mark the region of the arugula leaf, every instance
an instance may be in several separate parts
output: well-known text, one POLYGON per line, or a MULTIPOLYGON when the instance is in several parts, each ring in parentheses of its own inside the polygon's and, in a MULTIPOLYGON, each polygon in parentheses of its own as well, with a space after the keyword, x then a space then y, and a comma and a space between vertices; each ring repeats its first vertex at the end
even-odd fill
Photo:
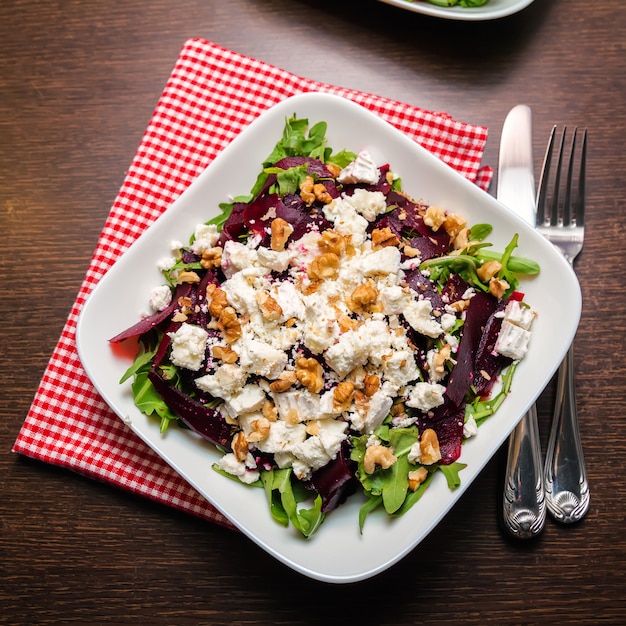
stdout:
POLYGON ((359 514, 359 530, 362 535, 363 532, 364 525, 366 519, 368 515, 382 504, 382 495, 375 496, 368 493, 368 500, 360 507, 359 514))
POLYGON ((177 415, 171 411, 165 402, 157 392, 148 377, 151 366, 149 365, 141 367, 134 375, 134 379, 131 385, 135 404, 141 412, 149 416, 155 414, 161 418, 160 425, 160 433, 166 432, 170 422, 178 419, 177 415))
POLYGON ((478 426, 497 411, 506 398, 510 391, 516 364, 512 363, 502 374, 502 383, 500 391, 494 396, 486 400, 481 400, 477 398, 471 403, 466 405, 465 414, 466 420, 469 416, 473 416, 478 426))
POLYGON ((279 195, 283 196, 287 194, 294 194, 300 189, 300 184, 304 181, 308 174, 306 165, 300 165, 302 166, 292 167, 286 170, 276 167, 265 168, 265 172, 268 174, 276 174, 279 195))
POLYGON ((323 159, 325 154, 326 142, 326 135, 327 126, 326 122, 319 122, 309 129, 308 128, 309 124, 308 119, 298 119, 294 116, 286 119, 282 137, 276 145, 271 153, 263 163, 264 167, 272 165, 284 158, 290 156, 309 156, 314 158, 323 159))
POLYGON ((395 517, 400 517, 416 504, 428 487, 436 471, 429 471, 428 475, 425 480, 421 483, 415 491, 409 491, 403 504, 394 514, 395 517))
POLYGON ((459 476, 459 472, 464 469, 468 465, 459 462, 455 462, 448 465, 439 465, 439 468, 442 472, 446 478, 447 482, 449 488, 453 490, 460 486, 461 480, 459 476))
POLYGON ((297 506, 303 499, 303 491, 295 490, 292 484, 292 468, 265 471, 261 472, 261 477, 270 508, 271 515, 279 523, 284 526, 288 526, 290 521, 303 536, 308 537, 312 535, 323 521, 325 514, 321 511, 322 503, 321 495, 317 495, 311 508, 307 509, 297 506))
POLYGON ((476 224, 470 228, 469 241, 482 241, 488 237, 491 233, 493 229, 492 225, 486 223, 484 224, 476 224))

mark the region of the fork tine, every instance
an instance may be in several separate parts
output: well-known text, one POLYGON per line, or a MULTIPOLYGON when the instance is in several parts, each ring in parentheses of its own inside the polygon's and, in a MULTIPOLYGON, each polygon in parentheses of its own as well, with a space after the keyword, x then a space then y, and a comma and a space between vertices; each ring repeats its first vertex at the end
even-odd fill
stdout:
POLYGON ((583 129, 579 176, 578 193, 575 210, 576 209, 575 215, 577 226, 584 226, 585 197, 586 187, 586 167, 587 145, 587 128, 583 129))
POLYGON ((558 151, 558 155, 554 179, 554 188, 552 201, 552 205, 549 222, 550 225, 555 226, 559 224, 559 214, 561 183, 562 161, 563 163, 564 146, 567 128, 564 126, 560 139, 558 151))
POLYGON ((555 137, 557 126, 554 125, 550 135, 541 171, 538 195, 537 194, 536 211, 536 223, 539 225, 543 225, 546 221, 546 213, 547 193, 549 181, 549 176, 555 137))
POLYGON ((576 213, 572 206, 572 184, 576 146, 577 134, 578 129, 575 126, 572 138, 570 149, 565 190, 565 199, 563 207, 563 226, 569 226, 572 222, 572 215, 575 221, 576 218, 576 213))

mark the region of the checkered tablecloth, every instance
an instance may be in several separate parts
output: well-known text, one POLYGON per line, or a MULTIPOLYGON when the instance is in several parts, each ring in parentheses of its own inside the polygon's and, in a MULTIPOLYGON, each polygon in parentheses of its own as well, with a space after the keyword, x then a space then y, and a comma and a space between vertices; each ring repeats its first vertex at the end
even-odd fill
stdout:
POLYGON ((227 526, 229 522, 136 436, 109 408, 96 392, 82 367, 75 345, 76 323, 82 307, 92 289, 126 249, 188 186, 194 179, 237 134, 265 110, 287 97, 305 92, 322 91, 345 97, 372 111, 418 142, 482 188, 488 188, 493 171, 480 165, 488 132, 486 128, 457 121, 444 113, 429 112, 401 102, 307 79, 200 39, 185 42, 103 229, 86 275, 13 448, 15 452, 69 469, 227 526))

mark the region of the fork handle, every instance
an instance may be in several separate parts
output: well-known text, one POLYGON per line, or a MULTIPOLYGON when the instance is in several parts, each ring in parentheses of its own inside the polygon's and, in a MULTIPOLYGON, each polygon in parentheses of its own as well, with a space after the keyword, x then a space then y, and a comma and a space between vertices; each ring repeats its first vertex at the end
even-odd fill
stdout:
POLYGON ((546 510, 543 470, 541 458, 541 449, 536 409, 534 403, 519 423, 509 438, 509 442, 503 499, 503 524, 507 533, 516 538, 523 539, 531 538, 540 534, 545 524, 546 510))
POLYGON ((564 523, 572 523, 581 520, 588 510, 590 497, 582 445, 579 431, 575 387, 573 353, 573 347, 571 346, 559 369, 555 408, 545 462, 546 499, 549 512, 558 521, 564 523))

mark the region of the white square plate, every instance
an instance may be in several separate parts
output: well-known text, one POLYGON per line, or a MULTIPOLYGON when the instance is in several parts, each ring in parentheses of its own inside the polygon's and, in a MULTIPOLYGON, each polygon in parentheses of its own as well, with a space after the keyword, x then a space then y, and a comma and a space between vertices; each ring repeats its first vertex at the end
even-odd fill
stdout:
POLYGON ((142 236, 133 244, 96 286, 80 314, 77 331, 78 352, 87 373, 104 399, 129 427, 254 542, 291 568, 311 578, 336 583, 354 582, 380 573, 409 553, 443 518, 502 443, 550 379, 574 337, 581 310, 580 288, 574 273, 555 248, 502 205, 396 129, 362 107, 340 97, 316 92, 290 98, 273 107, 244 130, 142 236), (197 224, 216 215, 218 203, 251 190, 262 163, 283 133, 285 119, 295 114, 313 123, 327 121, 329 144, 335 151, 368 149, 378 164, 389 163, 410 195, 464 215, 470 224, 488 222, 494 226, 490 240, 496 250, 503 250, 515 232, 519 234, 518 255, 531 257, 541 265, 541 274, 520 284, 527 300, 538 312, 528 355, 517 368, 512 392, 497 415, 482 425, 477 436, 464 444, 461 460, 468 465, 461 473, 462 487, 450 491, 442 474, 437 475, 418 504, 404 516, 394 520, 376 512, 367 519, 363 534, 359 534, 358 511, 363 501, 359 494, 329 515, 317 533, 308 540, 272 521, 262 489, 250 488, 221 476, 210 468, 220 455, 213 447, 188 431, 172 427, 161 437, 158 422, 139 413, 133 402, 129 384, 117 383, 131 362, 112 350, 107 340, 138 321, 138 311, 146 310, 150 290, 163 282, 156 262, 168 254, 171 240, 187 241, 197 224))
POLYGON ((446 19, 465 21, 483 21, 496 19, 508 16, 518 12, 531 4, 534 0, 490 0, 487 4, 480 7, 463 8, 459 6, 445 7, 434 5, 422 0, 416 0, 413 2, 406 0, 379 0, 386 3, 409 11, 446 19))

